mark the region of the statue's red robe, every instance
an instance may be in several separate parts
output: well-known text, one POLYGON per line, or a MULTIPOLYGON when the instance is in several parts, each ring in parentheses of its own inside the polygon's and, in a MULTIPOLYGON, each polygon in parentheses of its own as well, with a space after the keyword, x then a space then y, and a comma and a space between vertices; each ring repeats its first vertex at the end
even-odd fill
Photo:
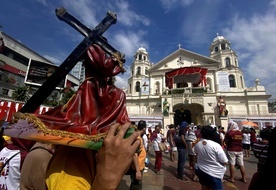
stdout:
POLYGON ((125 93, 120 89, 108 82, 108 78, 115 76, 121 72, 123 72, 123 68, 120 66, 116 57, 111 56, 107 56, 105 52, 97 45, 91 45, 84 56, 84 63, 86 79, 81 85, 77 91, 75 96, 64 106, 57 107, 49 111, 42 115, 35 115, 50 129, 54 129, 89 135, 94 135, 99 133, 103 133, 108 131, 110 125, 114 123, 125 123, 130 121, 126 110, 125 97, 125 93))

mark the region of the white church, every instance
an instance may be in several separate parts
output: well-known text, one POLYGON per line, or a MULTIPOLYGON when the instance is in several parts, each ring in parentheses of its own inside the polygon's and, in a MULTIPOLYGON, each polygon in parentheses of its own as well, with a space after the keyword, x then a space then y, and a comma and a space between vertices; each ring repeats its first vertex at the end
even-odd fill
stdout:
POLYGON ((209 57, 181 48, 181 47, 155 64, 150 63, 150 57, 146 49, 141 46, 134 55, 134 60, 131 65, 130 69, 131 75, 128 81, 128 86, 126 90, 126 100, 128 113, 132 121, 137 121, 144 119, 153 126, 159 123, 165 127, 170 124, 178 125, 183 121, 197 125, 204 125, 211 124, 220 125, 226 128, 230 118, 238 121, 247 120, 257 122, 261 128, 265 122, 272 122, 274 127, 276 124, 276 118, 268 112, 268 99, 272 96, 266 93, 265 87, 260 85, 260 81, 257 77, 255 81, 255 86, 250 87, 246 87, 243 73, 239 65, 238 57, 235 51, 231 47, 230 41, 224 37, 218 35, 214 39, 209 49, 211 53, 209 57), (219 114, 218 104, 219 98, 223 98, 226 105, 227 114, 219 114))

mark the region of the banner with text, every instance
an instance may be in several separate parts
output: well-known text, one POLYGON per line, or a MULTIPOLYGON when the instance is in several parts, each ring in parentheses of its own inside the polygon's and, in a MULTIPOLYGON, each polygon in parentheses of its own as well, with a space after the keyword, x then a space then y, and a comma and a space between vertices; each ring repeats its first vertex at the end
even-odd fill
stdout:
MULTIPOLYGON (((25 79, 25 83, 28 84, 39 86, 41 86, 55 71, 58 67, 59 66, 57 66, 43 62, 38 61, 34 60, 30 60, 28 67, 27 72, 25 79)), ((65 83, 65 79, 56 87, 59 88, 64 88, 65 83)))

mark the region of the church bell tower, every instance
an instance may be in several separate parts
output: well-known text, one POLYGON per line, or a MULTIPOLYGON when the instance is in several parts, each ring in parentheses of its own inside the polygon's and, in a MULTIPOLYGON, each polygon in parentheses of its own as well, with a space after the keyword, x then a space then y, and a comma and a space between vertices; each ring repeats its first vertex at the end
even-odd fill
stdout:
POLYGON ((149 61, 148 53, 144 47, 143 49, 142 45, 136 52, 134 56, 134 60, 132 63, 130 68, 131 74, 130 78, 128 80, 128 88, 127 90, 128 94, 135 95, 148 95, 149 93, 149 75, 148 71, 151 67, 151 63, 149 61))
POLYGON ((226 37, 220 36, 217 32, 217 36, 214 39, 209 49, 210 51, 210 57, 214 59, 218 60, 222 63, 219 66, 218 71, 224 71, 228 73, 229 84, 230 88, 236 88, 241 89, 245 88, 243 73, 239 67, 238 58, 235 51, 233 50, 232 50, 230 41, 225 38, 226 37))

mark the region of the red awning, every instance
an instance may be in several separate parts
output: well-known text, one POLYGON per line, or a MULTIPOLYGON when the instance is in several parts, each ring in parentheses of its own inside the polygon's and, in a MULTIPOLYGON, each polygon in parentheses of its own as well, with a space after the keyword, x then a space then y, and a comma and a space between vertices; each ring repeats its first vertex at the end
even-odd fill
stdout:
POLYGON ((2 69, 14 74, 24 76, 26 75, 26 72, 18 69, 7 64, 3 65, 5 66, 0 67, 2 69))
POLYGON ((206 86, 206 77, 207 69, 200 68, 196 67, 183 67, 185 68, 181 68, 170 71, 165 73, 166 81, 166 88, 167 86, 170 90, 172 88, 174 83, 176 83, 183 82, 183 81, 192 83, 194 85, 202 84, 202 86, 206 86))

